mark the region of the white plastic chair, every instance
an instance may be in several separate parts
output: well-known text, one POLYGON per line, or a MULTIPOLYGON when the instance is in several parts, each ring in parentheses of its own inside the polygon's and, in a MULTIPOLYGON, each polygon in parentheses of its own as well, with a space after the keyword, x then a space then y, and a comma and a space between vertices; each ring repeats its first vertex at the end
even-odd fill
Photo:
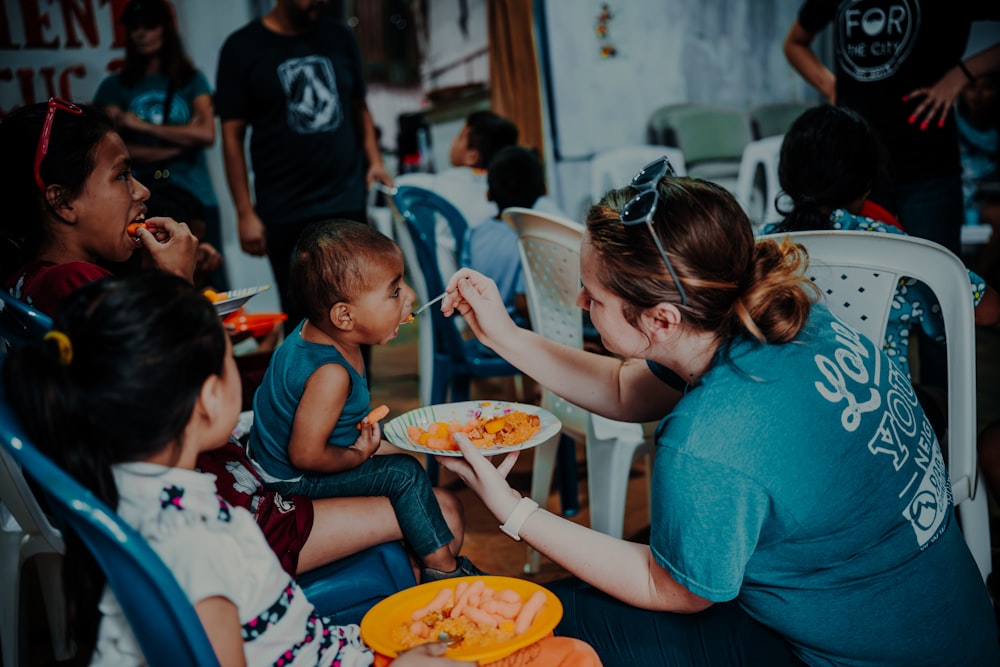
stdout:
POLYGON ((991 551, 987 497, 983 481, 977 476, 976 437, 976 372, 974 316, 967 269, 959 258, 942 246, 916 237, 843 231, 811 231, 769 236, 778 239, 788 236, 807 249, 810 259, 808 275, 820 288, 830 311, 873 341, 882 343, 898 280, 904 276, 923 281, 939 300, 947 334, 948 394, 948 468, 960 525, 967 543, 985 581, 991 570, 991 551))
POLYGON ((783 144, 784 134, 761 139, 751 142, 744 148, 737 176, 735 195, 757 229, 768 223, 779 222, 782 218, 774 205, 780 191, 778 172, 782 142, 783 144))
POLYGON ((43 602, 50 631, 54 660, 70 659, 73 652, 67 641, 64 595, 62 584, 62 566, 65 549, 61 534, 49 521, 26 482, 20 468, 2 446, 0 449, 0 513, 3 523, 0 527, 0 643, 2 647, 2 664, 13 667, 27 663, 24 659, 25 651, 21 645, 20 604, 23 565, 32 558, 37 566, 43 602))
POLYGON ((679 148, 656 145, 633 145, 608 150, 596 153, 591 160, 591 202, 596 203, 610 190, 627 186, 639 170, 654 160, 666 154, 679 177, 687 174, 684 153, 679 148))
MULTIPOLYGON (((513 207, 504 211, 503 218, 517 229, 528 304, 533 330, 547 338, 577 348, 583 347, 582 314, 575 302, 580 285, 579 270, 579 251, 584 228, 576 222, 530 209, 513 207)), ((623 534, 625 507, 629 475, 634 457, 640 452, 650 455, 653 446, 645 436, 641 424, 618 422, 590 413, 543 388, 541 404, 561 420, 565 429, 585 438, 591 525, 593 529, 617 537, 623 534)), ((531 497, 543 507, 549 496, 559 439, 558 435, 534 450, 531 497)), ((539 555, 531 549, 525 571, 536 572, 539 566, 539 555)), ((647 475, 651 469, 647 458, 647 475)))

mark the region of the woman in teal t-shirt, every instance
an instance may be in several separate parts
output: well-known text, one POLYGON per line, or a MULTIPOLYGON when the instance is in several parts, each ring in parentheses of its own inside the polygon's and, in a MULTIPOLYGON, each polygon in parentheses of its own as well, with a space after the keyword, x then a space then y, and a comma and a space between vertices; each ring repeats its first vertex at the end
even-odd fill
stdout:
POLYGON ((644 167, 628 188, 612 191, 590 210, 580 255, 582 288, 579 299, 613 356, 601 356, 561 345, 512 324, 493 282, 466 268, 450 279, 443 312, 459 312, 482 342, 565 400, 612 419, 635 422, 662 419, 656 435, 649 544, 629 542, 594 532, 547 512, 512 490, 504 478, 517 454, 495 466, 463 439, 463 457, 440 461, 475 490, 506 533, 531 545, 579 578, 551 585, 566 609, 556 633, 588 640, 606 665, 701 664, 833 665, 1000 664, 996 623, 984 583, 956 523, 941 449, 906 377, 878 346, 833 318, 803 273, 808 259, 799 246, 770 239, 755 242, 748 217, 730 193, 706 181, 674 177, 665 158, 644 167))
MULTIPOLYGON (((105 78, 98 87, 93 103, 104 108, 115 123, 132 157, 134 174, 155 192, 157 184, 168 184, 187 190, 201 202, 205 209, 205 232, 203 240, 221 252, 222 244, 218 201, 212 185, 204 150, 214 145, 216 129, 211 87, 204 74, 195 68, 186 54, 171 11, 163 0, 131 0, 124 8, 119 20, 126 28, 126 54, 121 71, 105 78)), ((215 270, 208 279, 216 290, 225 290, 228 286, 224 270, 215 270)))

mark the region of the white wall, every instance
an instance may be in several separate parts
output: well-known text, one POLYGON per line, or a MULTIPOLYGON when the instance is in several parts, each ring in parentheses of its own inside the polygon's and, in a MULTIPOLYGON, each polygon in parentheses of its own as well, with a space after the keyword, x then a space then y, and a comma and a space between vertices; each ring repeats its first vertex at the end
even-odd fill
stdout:
POLYGON ((487 26, 485 0, 467 0, 464 4, 454 0, 427 0, 427 19, 429 36, 425 61, 422 65, 422 80, 428 89, 488 81, 488 58, 484 55, 474 56, 478 52, 483 51, 487 45, 487 26), (459 25, 461 4, 467 6, 466 35, 459 25), (431 73, 470 57, 469 62, 457 65, 431 80, 431 73))

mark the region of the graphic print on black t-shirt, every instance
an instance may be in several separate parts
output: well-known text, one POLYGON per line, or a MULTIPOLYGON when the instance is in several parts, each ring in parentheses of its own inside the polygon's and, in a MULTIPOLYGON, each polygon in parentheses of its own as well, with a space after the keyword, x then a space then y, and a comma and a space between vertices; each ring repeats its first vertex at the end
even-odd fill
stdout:
POLYGON ((333 65, 327 57, 314 55, 306 57, 289 59, 278 66, 278 74, 287 99, 287 121, 290 129, 301 134, 309 134, 321 132, 331 132, 337 129, 343 121, 343 110, 338 94, 333 65))
POLYGON ((841 66, 846 74, 859 81, 877 81, 894 75, 913 49, 919 31, 921 16, 919 2, 915 0, 899 0, 887 6, 876 6, 878 0, 858 0, 840 11, 837 18, 838 39, 842 47, 839 51, 841 66))

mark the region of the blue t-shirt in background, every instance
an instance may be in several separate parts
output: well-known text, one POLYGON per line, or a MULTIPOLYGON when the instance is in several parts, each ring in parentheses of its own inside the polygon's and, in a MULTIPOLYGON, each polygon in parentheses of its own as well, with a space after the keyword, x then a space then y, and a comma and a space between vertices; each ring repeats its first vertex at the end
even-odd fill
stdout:
POLYGON ((459 259, 460 265, 471 268, 494 280, 509 313, 515 313, 515 299, 516 295, 525 293, 522 268, 518 245, 518 233, 502 219, 492 217, 473 227, 467 229, 462 255, 459 259))
POLYGON ((288 457, 288 447, 296 410, 303 394, 306 381, 317 369, 326 364, 339 364, 349 372, 351 385, 347 400, 336 424, 328 439, 328 444, 344 447, 353 445, 359 434, 357 426, 369 412, 370 394, 365 378, 352 367, 334 346, 309 342, 301 337, 302 322, 275 351, 261 383, 253 397, 254 421, 250 431, 249 450, 252 459, 262 470, 266 482, 293 481, 308 473, 294 467, 288 457))
POLYGON ((815 306, 805 329, 791 344, 768 345, 742 338, 720 353, 710 369, 657 428, 650 544, 656 560, 690 591, 716 602, 737 598, 750 615, 790 640, 799 656, 811 665, 1000 664, 996 623, 982 579, 954 520, 951 491, 940 448, 907 378, 880 348, 833 317, 824 306, 815 306))
MULTIPOLYGON (((99 106, 115 106, 125 111, 133 113, 142 120, 155 125, 186 125, 191 122, 194 112, 194 100, 201 95, 211 95, 212 91, 205 75, 198 71, 189 83, 176 89, 170 106, 169 117, 165 124, 163 117, 169 81, 163 74, 147 74, 133 87, 124 86, 118 73, 105 78, 100 84, 92 102, 99 106)), ((169 181, 191 193, 204 205, 210 207, 219 206, 211 181, 204 149, 188 150, 178 157, 164 162, 170 173, 169 181)), ((130 136, 126 133, 125 140, 148 145, 160 145, 161 141, 148 135, 137 134, 130 136)), ((144 174, 138 165, 135 170, 145 185, 152 185, 151 177, 144 174)))

